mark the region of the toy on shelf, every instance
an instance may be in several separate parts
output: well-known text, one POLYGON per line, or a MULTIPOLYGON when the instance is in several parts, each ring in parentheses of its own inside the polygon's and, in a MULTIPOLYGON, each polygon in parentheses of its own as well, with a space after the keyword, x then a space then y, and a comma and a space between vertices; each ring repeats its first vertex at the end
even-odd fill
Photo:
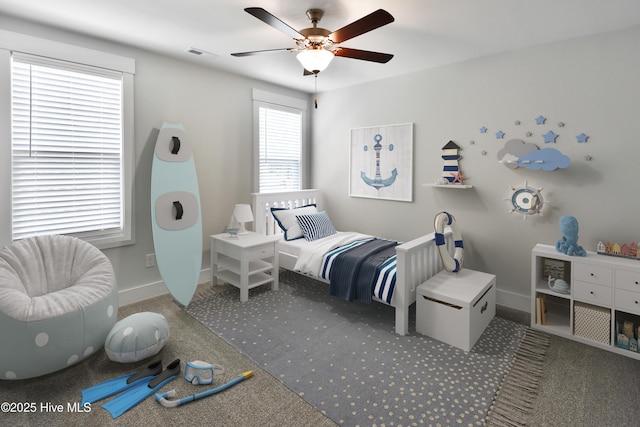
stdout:
POLYGON ((555 292, 562 294, 570 294, 570 288, 568 284, 565 280, 561 279, 555 279, 550 276, 548 278, 548 287, 555 292))
POLYGON ((597 253, 601 255, 605 255, 626 258, 635 259, 640 260, 640 252, 638 249, 638 243, 632 241, 630 244, 626 244, 621 245, 617 243, 612 243, 608 242, 604 243, 601 240, 597 245, 597 253))
POLYGON ((559 227, 562 234, 562 238, 556 242, 556 252, 563 253, 572 256, 586 256, 586 252, 582 247, 578 245, 578 235, 579 227, 577 219, 575 217, 566 215, 560 218, 559 223, 559 227))

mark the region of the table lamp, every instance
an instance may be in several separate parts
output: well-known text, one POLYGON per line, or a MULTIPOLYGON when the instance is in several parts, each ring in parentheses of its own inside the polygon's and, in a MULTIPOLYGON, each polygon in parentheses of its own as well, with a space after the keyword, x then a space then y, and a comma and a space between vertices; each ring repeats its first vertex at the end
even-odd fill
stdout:
POLYGON ((237 235, 249 234, 245 227, 245 223, 255 221, 249 204, 236 204, 234 210, 233 215, 236 221, 240 224, 240 228, 237 235))

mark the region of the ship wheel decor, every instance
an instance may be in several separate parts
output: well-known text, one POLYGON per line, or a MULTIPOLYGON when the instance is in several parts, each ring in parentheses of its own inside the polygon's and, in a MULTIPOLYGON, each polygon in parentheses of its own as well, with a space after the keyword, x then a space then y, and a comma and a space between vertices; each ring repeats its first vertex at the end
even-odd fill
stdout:
POLYGON ((529 187, 526 180, 523 186, 519 187, 510 187, 511 191, 511 196, 504 199, 509 203, 510 207, 509 213, 513 213, 522 214, 525 221, 528 216, 537 215, 541 215, 541 211, 545 203, 550 203, 547 201, 545 202, 541 193, 543 189, 542 187, 537 188, 529 187))

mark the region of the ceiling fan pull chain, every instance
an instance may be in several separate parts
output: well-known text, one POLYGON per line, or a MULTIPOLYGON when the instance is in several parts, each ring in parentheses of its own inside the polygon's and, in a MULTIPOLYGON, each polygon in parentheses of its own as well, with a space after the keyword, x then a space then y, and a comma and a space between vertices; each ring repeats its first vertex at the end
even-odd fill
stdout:
POLYGON ((317 72, 314 76, 315 78, 314 82, 315 82, 314 100, 314 105, 316 110, 318 108, 317 97, 317 80, 318 74, 317 72))

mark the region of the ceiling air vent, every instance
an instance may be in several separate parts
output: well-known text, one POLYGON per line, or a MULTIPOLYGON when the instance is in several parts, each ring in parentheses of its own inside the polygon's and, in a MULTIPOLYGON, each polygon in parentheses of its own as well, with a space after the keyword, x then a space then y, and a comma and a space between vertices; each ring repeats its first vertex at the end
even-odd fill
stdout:
POLYGON ((198 48, 193 47, 189 47, 186 51, 188 53, 199 56, 203 56, 204 55, 209 56, 214 58, 218 58, 218 55, 198 48))

